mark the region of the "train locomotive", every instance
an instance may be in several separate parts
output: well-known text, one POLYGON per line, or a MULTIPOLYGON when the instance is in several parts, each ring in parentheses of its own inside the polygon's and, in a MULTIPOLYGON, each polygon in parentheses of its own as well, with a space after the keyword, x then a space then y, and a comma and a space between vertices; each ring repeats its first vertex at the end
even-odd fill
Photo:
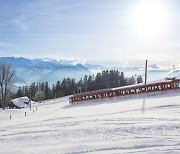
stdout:
POLYGON ((166 80, 162 81, 149 83, 145 84, 132 85, 121 87, 106 89, 99 90, 75 94, 69 97, 69 103, 72 104, 76 104, 90 101, 90 102, 92 101, 115 98, 125 98, 138 95, 141 94, 152 94, 159 93, 161 94, 166 93, 166 92, 171 90, 180 91, 180 79, 172 78, 166 78, 166 80))

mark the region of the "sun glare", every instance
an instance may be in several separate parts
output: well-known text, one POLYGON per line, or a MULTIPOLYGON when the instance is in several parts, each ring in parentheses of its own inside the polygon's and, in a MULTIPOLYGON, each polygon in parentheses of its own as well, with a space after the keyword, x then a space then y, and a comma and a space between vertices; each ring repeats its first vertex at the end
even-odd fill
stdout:
POLYGON ((162 29, 164 24, 165 24, 166 20, 166 12, 164 7, 160 3, 153 1, 146 1, 136 6, 138 7, 134 10, 133 17, 133 22, 135 27, 140 31, 144 33, 155 33, 162 29))

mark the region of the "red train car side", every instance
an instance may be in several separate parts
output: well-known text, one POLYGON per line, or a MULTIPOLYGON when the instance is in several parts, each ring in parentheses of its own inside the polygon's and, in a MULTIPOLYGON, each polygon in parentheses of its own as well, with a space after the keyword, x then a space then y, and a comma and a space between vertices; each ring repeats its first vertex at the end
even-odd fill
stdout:
POLYGON ((70 97, 69 98, 69 103, 71 104, 75 104, 80 103, 91 100, 100 100, 108 98, 126 96, 124 97, 128 96, 140 94, 146 93, 159 92, 164 93, 169 90, 179 90, 180 88, 180 79, 170 79, 172 80, 167 80, 159 82, 155 82, 146 84, 133 85, 122 87, 115 88, 109 89, 98 90, 89 92, 82 93, 76 94, 70 97))

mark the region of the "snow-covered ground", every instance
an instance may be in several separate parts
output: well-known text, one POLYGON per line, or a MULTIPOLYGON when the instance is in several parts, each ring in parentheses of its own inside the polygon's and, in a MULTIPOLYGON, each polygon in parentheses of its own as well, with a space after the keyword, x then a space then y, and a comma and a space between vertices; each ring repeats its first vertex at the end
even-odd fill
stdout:
POLYGON ((180 91, 161 95, 141 97, 137 98, 106 100, 107 101, 91 102, 82 104, 70 105, 68 103, 68 97, 46 101, 40 104, 33 104, 32 110, 29 110, 29 108, 17 110, 0 110, 0 153, 5 154, 31 154, 35 153, 50 154, 58 153, 67 154, 96 153, 100 154, 109 153, 117 154, 122 153, 180 153, 180 91))

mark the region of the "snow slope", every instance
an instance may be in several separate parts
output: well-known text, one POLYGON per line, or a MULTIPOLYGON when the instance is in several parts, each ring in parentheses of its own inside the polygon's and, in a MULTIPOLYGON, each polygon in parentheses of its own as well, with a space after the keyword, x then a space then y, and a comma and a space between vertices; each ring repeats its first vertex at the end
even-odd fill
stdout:
POLYGON ((113 153, 117 154, 122 153, 180 153, 180 90, 172 93, 152 96, 147 96, 143 98, 129 99, 110 100, 73 105, 68 105, 68 97, 46 101, 40 104, 33 104, 33 109, 9 110, 0 110, 0 153, 5 154, 22 154, 26 153, 30 154, 34 153, 51 154, 57 153, 68 154, 95 153, 101 154, 108 153, 113 153), (25 111, 27 114, 26 118, 24 115, 25 111), (12 118, 10 121, 10 114, 12 118))

